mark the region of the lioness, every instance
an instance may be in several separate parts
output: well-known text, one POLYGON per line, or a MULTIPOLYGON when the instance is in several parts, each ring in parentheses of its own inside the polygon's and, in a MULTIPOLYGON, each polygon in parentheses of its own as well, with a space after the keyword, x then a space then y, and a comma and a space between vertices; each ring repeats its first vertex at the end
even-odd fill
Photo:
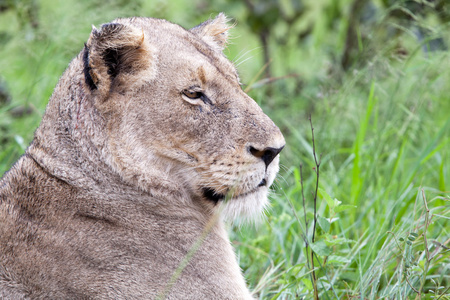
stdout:
POLYGON ((266 204, 268 190, 278 170, 279 153, 286 143, 279 129, 241 88, 235 66, 221 53, 227 41, 228 24, 225 15, 221 14, 189 30, 164 20, 145 18, 118 19, 93 30, 84 48, 70 64, 55 88, 42 121, 25 153, 0 182, 0 298, 69 299, 169 298, 174 299, 248 299, 252 297, 245 283, 223 224, 223 219, 258 215, 266 204))

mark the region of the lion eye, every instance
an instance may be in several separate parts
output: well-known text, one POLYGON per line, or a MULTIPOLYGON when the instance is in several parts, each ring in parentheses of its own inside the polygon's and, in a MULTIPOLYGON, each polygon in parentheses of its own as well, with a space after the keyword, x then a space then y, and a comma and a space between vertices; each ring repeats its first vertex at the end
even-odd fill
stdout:
POLYGON ((203 93, 198 91, 188 89, 184 89, 182 93, 187 97, 190 99, 198 99, 202 97, 203 93))
POLYGON ((213 105, 213 102, 201 91, 199 91, 194 88, 190 88, 188 89, 184 89, 181 93, 183 99, 193 105, 201 105, 202 103, 210 105, 213 105))

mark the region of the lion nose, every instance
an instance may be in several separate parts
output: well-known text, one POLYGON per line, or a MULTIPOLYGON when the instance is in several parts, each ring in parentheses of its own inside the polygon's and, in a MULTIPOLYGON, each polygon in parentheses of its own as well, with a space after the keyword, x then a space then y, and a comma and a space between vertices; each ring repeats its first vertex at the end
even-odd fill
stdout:
POLYGON ((249 152, 254 156, 263 160, 267 168, 269 165, 273 160, 281 151, 284 147, 284 146, 277 148, 268 147, 262 150, 259 150, 251 146, 249 148, 249 152))

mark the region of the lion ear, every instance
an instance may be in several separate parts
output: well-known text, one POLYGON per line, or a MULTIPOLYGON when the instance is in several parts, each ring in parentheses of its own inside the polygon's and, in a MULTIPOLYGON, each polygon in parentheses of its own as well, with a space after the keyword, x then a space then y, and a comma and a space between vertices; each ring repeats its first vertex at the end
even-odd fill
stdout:
POLYGON ((227 44, 228 40, 228 30, 234 26, 228 24, 229 20, 224 13, 220 13, 216 18, 208 20, 189 30, 194 33, 201 37, 205 42, 215 49, 221 51, 224 49, 227 44))
POLYGON ((88 41, 85 45, 83 56, 85 81, 91 91, 97 90, 102 96, 107 96, 110 91, 122 88, 125 82, 144 69, 150 68, 151 58, 148 47, 144 41, 145 37, 143 31, 132 26, 116 23, 103 24, 100 29, 93 28, 88 41))

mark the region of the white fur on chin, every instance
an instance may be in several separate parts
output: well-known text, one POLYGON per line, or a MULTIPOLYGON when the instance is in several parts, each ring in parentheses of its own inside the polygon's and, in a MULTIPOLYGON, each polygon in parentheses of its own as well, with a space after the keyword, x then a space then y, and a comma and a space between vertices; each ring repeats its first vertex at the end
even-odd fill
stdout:
POLYGON ((279 170, 279 156, 277 156, 269 167, 267 171, 268 176, 267 181, 268 181, 267 186, 258 187, 254 192, 240 196, 234 197, 231 195, 227 195, 227 199, 222 202, 219 209, 225 221, 238 223, 251 221, 256 222, 262 220, 264 213, 270 205, 268 198, 269 188, 272 185, 279 170))
POLYGON ((268 197, 268 187, 263 186, 257 189, 255 192, 234 198, 233 197, 229 199, 223 201, 219 209, 221 210, 222 215, 225 220, 230 222, 251 221, 256 221, 262 216, 264 211, 269 204, 268 197))

